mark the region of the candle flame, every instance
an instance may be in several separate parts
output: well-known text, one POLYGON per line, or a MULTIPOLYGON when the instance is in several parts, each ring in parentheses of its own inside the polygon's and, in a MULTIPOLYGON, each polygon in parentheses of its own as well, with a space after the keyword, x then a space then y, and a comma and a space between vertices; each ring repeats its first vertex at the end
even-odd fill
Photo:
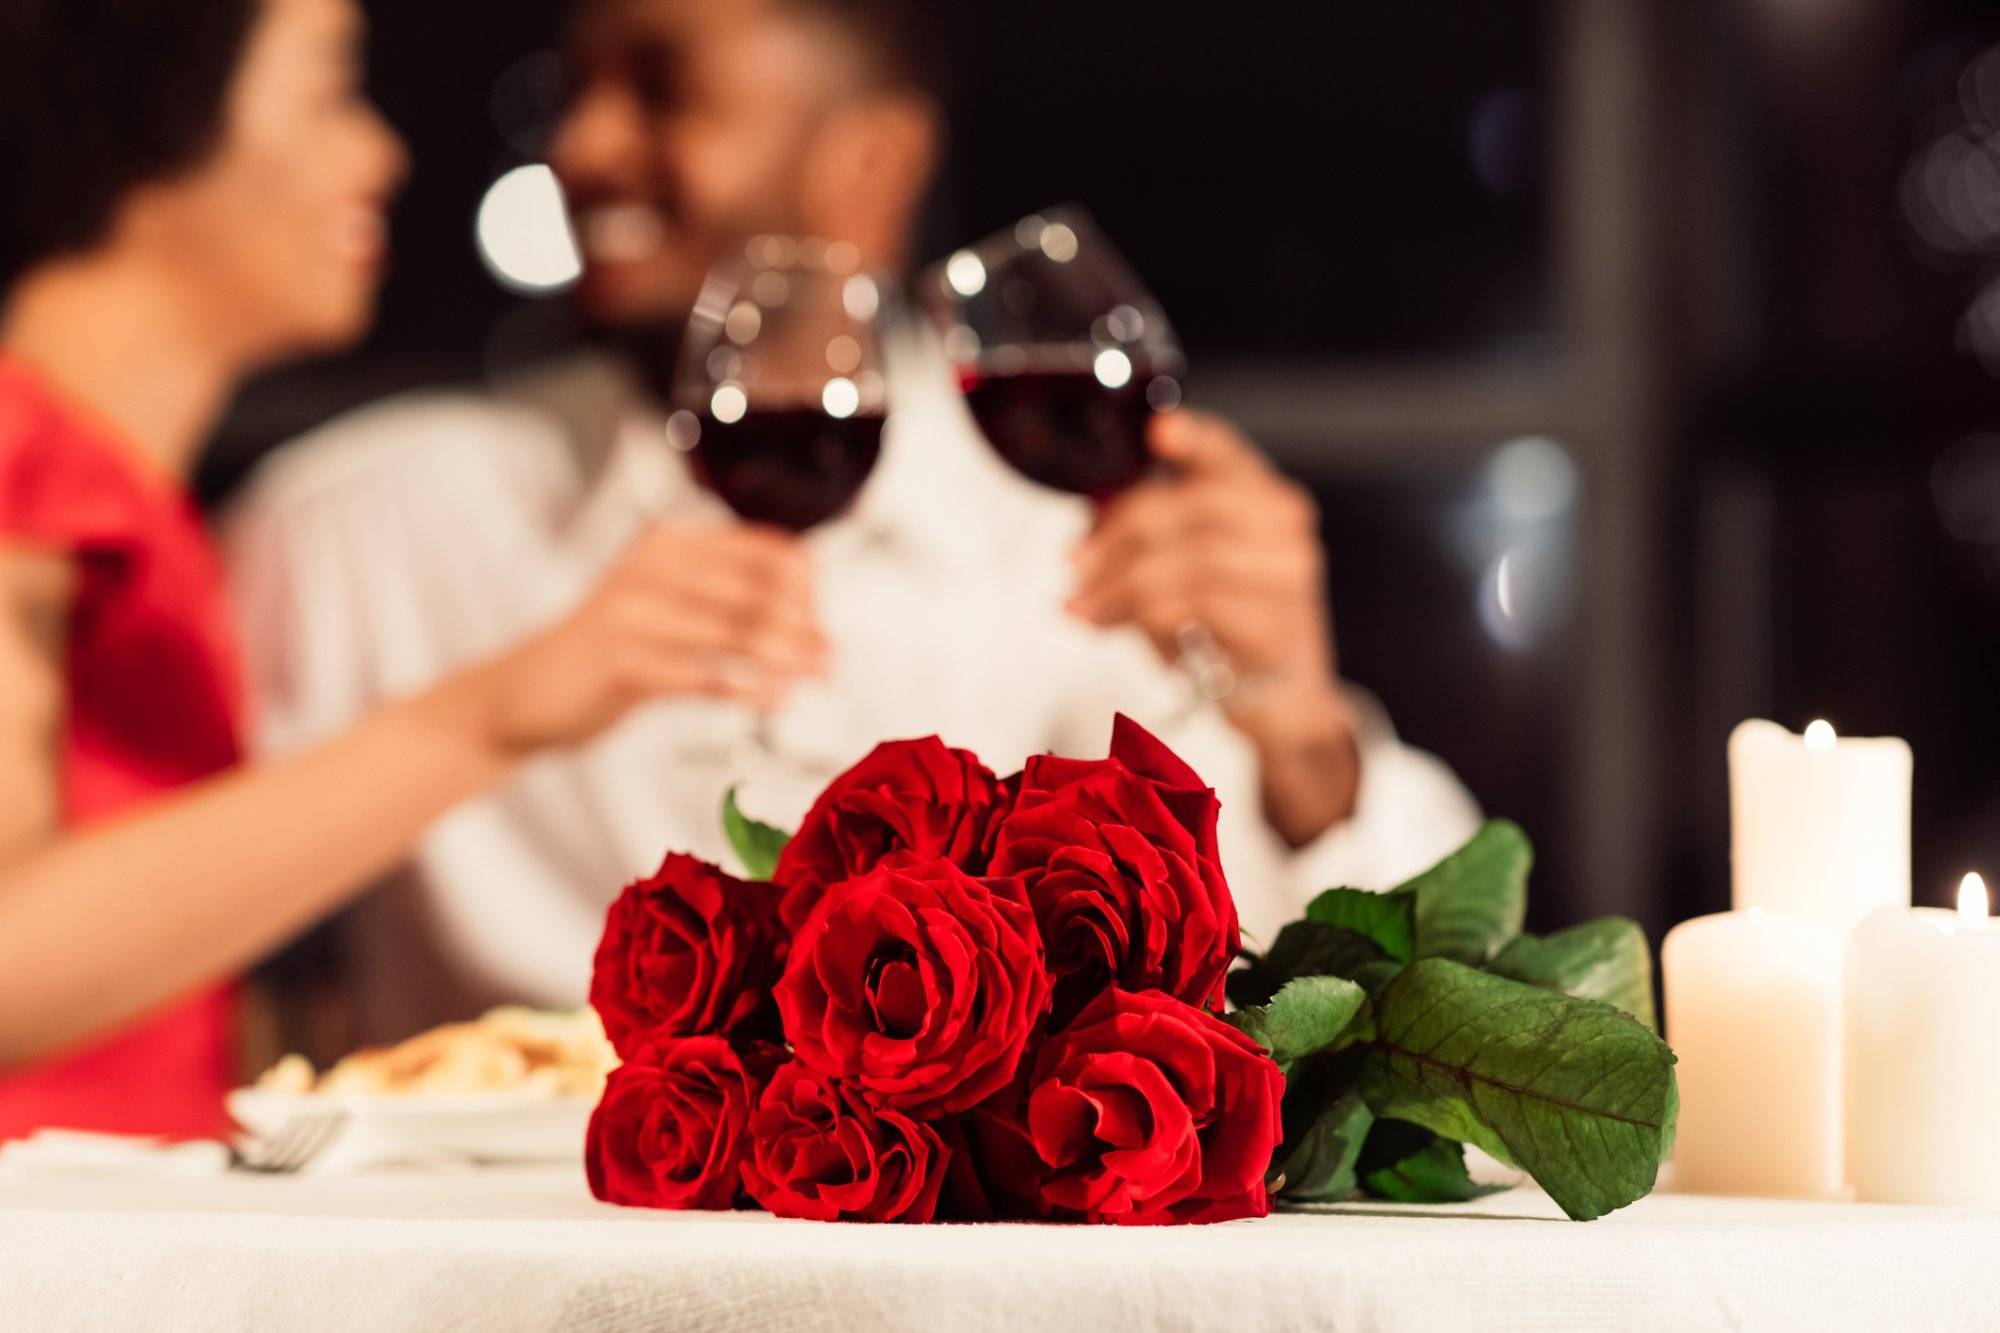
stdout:
POLYGON ((1804 741, 1808 749, 1817 752, 1831 751, 1835 747, 1836 734, 1832 725, 1824 719, 1818 719, 1809 724, 1804 733, 1804 741))
POLYGON ((1975 872, 1964 875, 1958 890, 1958 911, 1961 922, 1967 925, 1983 928, 1988 918, 1990 908, 1987 887, 1981 875, 1975 872))

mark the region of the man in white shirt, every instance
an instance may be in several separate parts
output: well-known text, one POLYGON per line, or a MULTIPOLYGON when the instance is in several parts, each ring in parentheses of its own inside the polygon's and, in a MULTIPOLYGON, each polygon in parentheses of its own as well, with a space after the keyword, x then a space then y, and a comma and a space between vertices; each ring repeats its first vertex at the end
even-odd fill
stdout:
MULTIPOLYGON (((262 749, 286 752, 344 725, 364 709, 509 644, 574 605, 617 552, 638 539, 682 552, 672 593, 683 613, 657 633, 686 663, 686 694, 640 711, 592 748, 530 764, 512 785, 441 820, 412 864, 349 921, 361 1036, 385 1040, 494 1002, 579 1003, 605 905, 670 847, 726 860, 715 814, 724 789, 742 779, 751 812, 789 825, 826 779, 882 739, 937 733, 1005 773, 1039 750, 1102 755, 1115 711, 1130 712, 1183 754, 1224 797, 1223 856, 1247 931, 1266 940, 1321 887, 1389 885, 1449 851, 1474 828, 1476 808, 1441 763, 1398 744, 1376 707, 1337 676, 1312 504, 1223 422, 1188 411, 1152 423, 1159 473, 1094 516, 1082 501, 1036 488, 1003 465, 979 436, 938 347, 908 321, 886 337, 891 418, 880 465, 852 512, 801 539, 744 526, 695 482, 642 385, 644 357, 595 352, 484 394, 428 394, 356 412, 286 449, 258 475, 234 518, 231 543, 262 749), (1182 625, 1205 624, 1251 689, 1204 703, 1173 664, 1182 625), (772 755, 745 778, 740 760, 759 708, 771 718, 772 755)), ((900 270, 941 132, 922 29, 939 8, 922 0, 585 0, 568 51, 573 97, 552 149, 586 258, 576 304, 590 324, 635 348, 684 319, 706 270, 757 234, 792 234, 847 243, 871 267, 900 270)))

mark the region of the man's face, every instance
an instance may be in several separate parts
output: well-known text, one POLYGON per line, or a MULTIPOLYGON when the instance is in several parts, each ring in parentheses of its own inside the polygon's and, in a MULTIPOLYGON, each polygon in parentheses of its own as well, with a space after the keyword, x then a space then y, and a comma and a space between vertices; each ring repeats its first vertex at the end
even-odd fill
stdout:
POLYGON ((573 97, 553 144, 552 163, 566 190, 583 254, 584 271, 577 295, 585 319, 612 330, 677 322, 690 310, 706 271, 756 233, 802 233, 799 198, 815 132, 833 99, 840 70, 812 29, 776 12, 768 0, 595 0, 587 6, 572 36, 568 63, 573 97))

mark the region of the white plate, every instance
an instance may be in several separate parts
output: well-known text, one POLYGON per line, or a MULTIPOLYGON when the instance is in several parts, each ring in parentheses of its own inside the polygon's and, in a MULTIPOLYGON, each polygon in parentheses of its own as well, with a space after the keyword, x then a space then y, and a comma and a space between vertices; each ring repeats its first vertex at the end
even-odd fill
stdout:
POLYGON ((504 1093, 422 1096, 353 1094, 281 1093, 243 1087, 228 1095, 229 1114, 253 1137, 273 1136, 295 1117, 337 1109, 350 1117, 337 1147, 343 1159, 442 1158, 481 1162, 538 1163, 580 1161, 594 1099, 581 1097, 541 1097, 504 1093))

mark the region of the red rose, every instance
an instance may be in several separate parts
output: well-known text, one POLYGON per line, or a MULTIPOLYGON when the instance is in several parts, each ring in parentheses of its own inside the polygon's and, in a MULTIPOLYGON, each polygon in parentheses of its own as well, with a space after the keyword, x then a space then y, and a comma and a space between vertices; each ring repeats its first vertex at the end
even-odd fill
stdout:
POLYGON ((801 1062, 828 1078, 848 1081, 874 1105, 926 1119, 967 1109, 1003 1086, 1016 1072, 1029 1037, 1047 1010, 1049 984, 1035 922, 1018 880, 977 880, 947 861, 898 857, 858 878, 831 887, 793 939, 789 964, 776 992, 784 1031, 801 1062))
POLYGON ((1056 985, 1055 1022, 1064 1022, 1110 984, 1133 990, 1160 990, 1189 1003, 1216 1008, 1224 976, 1240 949, 1236 910, 1216 853, 1217 798, 1182 761, 1142 729, 1121 715, 1115 726, 1110 759, 1083 762, 1044 756, 1028 762, 1014 809, 997 828, 991 873, 1020 876, 1038 918, 1056 985))
POLYGON ((1217 820, 1219 805, 1214 792, 1182 759, 1128 716, 1116 715, 1107 760, 1075 760, 1045 754, 1030 760, 1022 776, 1018 802, 1026 805, 1112 770, 1129 773, 1149 783, 1172 819, 1192 836, 1201 855, 1214 860, 1217 856, 1217 820))
POLYGON ((665 1039, 645 1046, 610 1075, 603 1095, 590 1120, 586 1142, 586 1173, 594 1197, 610 1203, 667 1209, 727 1209, 735 1205, 748 1146, 748 1123, 765 1081, 784 1055, 779 1047, 759 1042, 740 1054, 719 1036, 665 1039))
POLYGON ((775 1216, 825 1220, 927 1223, 934 1218, 948 1160, 947 1149, 935 1130, 895 1111, 873 1110, 853 1091, 794 1062, 781 1068, 766 1089, 750 1122, 751 1152, 743 1171, 744 1185, 753 1198, 775 1216))
POLYGON ((1264 1178, 1281 1137, 1282 1074, 1260 1045, 1212 1015, 1163 994, 1112 989, 1101 994, 1067 1029, 1049 1038, 1034 1061, 1020 1109, 1011 1116, 975 1115, 984 1189, 1022 1201, 1042 1215, 1124 1224, 1209 1222, 1267 1215, 1270 1208, 1264 1178))
POLYGON ((628 1057, 649 1038, 740 1032, 757 1019, 782 968, 783 933, 777 918, 777 891, 770 885, 741 881, 692 856, 669 855, 654 876, 629 886, 611 908, 595 958, 590 997, 620 1055, 628 1057))
POLYGON ((936 736, 918 740, 883 743, 824 790, 781 855, 772 878, 786 890, 783 907, 785 925, 796 930, 829 886, 870 871, 885 858, 897 852, 947 859, 975 873, 983 870, 989 818, 1000 789, 993 774, 969 751, 947 748, 936 736))

